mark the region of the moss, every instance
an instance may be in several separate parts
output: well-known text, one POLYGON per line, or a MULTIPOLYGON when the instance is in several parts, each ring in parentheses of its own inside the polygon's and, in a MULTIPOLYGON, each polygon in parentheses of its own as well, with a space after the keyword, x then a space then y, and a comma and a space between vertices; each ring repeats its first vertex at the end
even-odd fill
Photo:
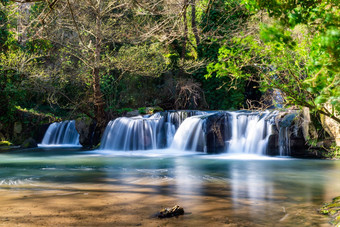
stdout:
POLYGON ((328 215, 327 214, 332 217, 331 223, 336 226, 340 225, 340 196, 333 198, 332 202, 324 204, 322 208, 318 210, 322 214, 328 215))
POLYGON ((8 141, 0 141, 0 146, 10 146, 13 144, 8 141))

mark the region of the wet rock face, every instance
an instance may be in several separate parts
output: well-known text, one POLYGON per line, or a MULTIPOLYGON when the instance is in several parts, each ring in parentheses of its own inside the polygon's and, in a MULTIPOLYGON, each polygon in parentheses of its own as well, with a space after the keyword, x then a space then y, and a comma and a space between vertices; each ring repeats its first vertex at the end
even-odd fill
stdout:
POLYGON ((92 121, 92 119, 83 117, 76 120, 75 127, 79 134, 79 142, 82 146, 87 147, 92 147, 94 144, 93 138, 95 127, 95 122, 92 121))
POLYGON ((209 153, 221 153, 225 152, 226 148, 225 141, 226 141, 229 134, 228 124, 225 123, 228 121, 228 114, 226 113, 217 113, 213 115, 208 117, 205 121, 204 126, 206 138, 206 152, 209 153))

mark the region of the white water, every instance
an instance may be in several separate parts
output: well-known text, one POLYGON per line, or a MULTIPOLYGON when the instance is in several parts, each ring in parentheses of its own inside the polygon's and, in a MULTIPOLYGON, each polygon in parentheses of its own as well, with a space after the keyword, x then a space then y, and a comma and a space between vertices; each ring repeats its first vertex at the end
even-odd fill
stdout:
POLYGON ((247 114, 235 112, 230 112, 232 117, 231 124, 231 139, 227 143, 227 153, 232 153, 243 154, 241 153, 250 154, 254 154, 265 155, 268 143, 269 136, 271 135, 271 126, 266 118, 270 113, 266 112, 254 114, 247 114))
POLYGON ((123 117, 109 122, 109 123, 105 130, 101 144, 100 149, 104 150, 108 149, 115 150, 144 150, 157 149, 157 135, 160 118, 147 118, 137 117, 129 118, 123 117))
POLYGON ((195 151, 204 149, 206 143, 204 133, 202 127, 202 123, 203 125, 201 118, 199 117, 194 116, 194 117, 187 118, 180 126, 175 135, 172 143, 171 146, 172 149, 184 150, 195 151))
POLYGON ((157 113, 148 117, 143 117, 141 116, 129 118, 123 117, 110 122, 106 128, 101 143, 100 150, 130 151, 141 150, 149 150, 154 149, 169 148, 173 142, 175 134, 180 125, 190 116, 206 114, 205 112, 197 111, 172 111, 165 114, 157 113))
POLYGON ((279 131, 279 152, 280 156, 290 156, 291 152, 290 151, 290 145, 291 147, 290 140, 290 135, 289 128, 287 127, 281 127, 279 131))
MULTIPOLYGON (((162 150, 193 151, 197 151, 215 153, 214 141, 216 137, 212 137, 211 130, 215 130, 213 124, 222 124, 222 127, 217 127, 219 137, 222 141, 222 152, 225 148, 225 153, 229 155, 241 154, 262 155, 267 155, 268 140, 272 134, 273 120, 277 112, 212 112, 210 113, 198 111, 171 111, 164 113, 157 113, 153 115, 144 117, 140 116, 130 118, 122 117, 110 122, 106 128, 101 143, 100 150, 105 151, 129 151, 162 150), (215 113, 223 121, 213 122, 217 119, 215 113)), ((79 146, 79 135, 75 128, 75 120, 51 124, 46 132, 43 140, 41 146, 79 146)), ((276 154, 282 156, 290 156, 290 149, 289 130, 280 128, 278 142, 280 147, 276 154)))
POLYGON ((41 144, 43 146, 79 146, 79 135, 75 127, 75 121, 73 120, 71 121, 55 122, 50 125, 45 134, 41 144))

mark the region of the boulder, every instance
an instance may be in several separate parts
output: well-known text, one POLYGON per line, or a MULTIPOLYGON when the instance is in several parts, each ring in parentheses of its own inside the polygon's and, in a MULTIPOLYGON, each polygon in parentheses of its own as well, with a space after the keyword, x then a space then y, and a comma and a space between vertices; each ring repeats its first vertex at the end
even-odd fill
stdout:
POLYGON ((294 120, 297 115, 297 113, 289 113, 285 115, 279 122, 279 126, 282 127, 287 127, 291 126, 294 120))
POLYGON ((303 136, 306 141, 310 139, 317 139, 318 137, 317 131, 316 131, 315 127, 311 121, 309 108, 305 107, 304 107, 301 112, 302 117, 301 121, 301 127, 303 136))
POLYGON ((75 126, 79 134, 79 142, 82 146, 87 147, 92 147, 94 143, 93 142, 93 136, 95 128, 95 123, 91 118, 85 117, 80 118, 76 119, 75 126))
POLYGON ((26 139, 22 144, 20 147, 23 148, 33 148, 37 147, 37 143, 36 142, 33 138, 28 138, 30 139, 26 139))
POLYGON ((221 112, 214 114, 207 117, 206 118, 204 122, 204 126, 203 127, 205 132, 206 138, 206 152, 209 153, 221 153, 225 151, 226 149, 225 141, 230 137, 229 134, 228 124, 225 123, 228 121, 228 114, 226 113, 221 112))
POLYGON ((125 116, 128 117, 133 117, 141 115, 140 114, 139 110, 135 110, 127 112, 125 116))
MULTIPOLYGON (((337 146, 340 146, 340 124, 334 120, 324 115, 321 115, 321 121, 322 125, 325 130, 335 141, 337 146)), ((332 106, 328 104, 326 107, 330 112, 332 107, 332 106)), ((340 117, 340 116, 335 114, 336 117, 340 117)))

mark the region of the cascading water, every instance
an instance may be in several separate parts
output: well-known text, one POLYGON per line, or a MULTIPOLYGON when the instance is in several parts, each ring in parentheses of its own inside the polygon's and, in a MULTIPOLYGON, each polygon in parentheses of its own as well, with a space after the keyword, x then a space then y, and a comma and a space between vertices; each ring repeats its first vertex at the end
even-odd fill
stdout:
MULTIPOLYGON (((204 112, 198 111, 171 111, 158 113, 150 116, 143 116, 129 118, 123 117, 110 122, 107 127, 102 138, 100 149, 105 150, 127 151, 140 150, 148 150, 170 148, 175 150, 202 151, 209 153, 222 152, 235 154, 280 155, 290 155, 286 151, 288 148, 283 148, 268 151, 268 143, 270 138, 274 139, 274 145, 277 140, 274 127, 277 112, 249 112, 235 111, 237 112, 223 111, 204 112)), ((287 133, 279 132, 282 137, 288 136, 287 133)), ((287 141, 286 146, 290 146, 287 141)))
POLYGON ((290 135, 289 128, 287 127, 280 127, 279 132, 279 152, 280 156, 290 156, 291 153, 290 148, 291 144, 290 143, 290 135))
POLYGON ((72 120, 70 121, 56 122, 51 124, 48 128, 46 132, 42 141, 41 145, 49 145, 54 146, 52 145, 78 146, 79 144, 79 135, 75 127, 75 122, 76 121, 72 120))
POLYGON ((187 118, 180 126, 174 137, 171 147, 172 149, 185 150, 196 151, 200 150, 204 150, 205 146, 205 138, 202 126, 203 125, 202 121, 200 117, 195 116, 193 117, 187 118))
POLYGON ((208 113, 201 111, 172 111, 167 113, 165 125, 166 129, 166 147, 170 147, 172 145, 176 132, 185 119, 186 119, 190 117, 200 115, 204 115, 208 113))
POLYGON ((130 150, 145 150, 166 148, 170 147, 173 142, 174 137, 177 130, 184 120, 191 116, 206 114, 205 112, 199 111, 170 111, 163 113, 157 113, 153 115, 143 117, 141 116, 129 118, 123 117, 109 122, 109 123, 105 130, 101 143, 100 149, 103 150, 129 151, 130 150))
POLYGON ((265 155, 267 147, 269 137, 272 133, 271 129, 272 127, 267 118, 271 116, 269 112, 255 113, 248 113, 232 112, 228 112, 232 117, 231 123, 229 122, 231 130, 231 139, 227 143, 227 153, 239 153, 254 154, 265 155))
POLYGON ((160 118, 149 118, 137 117, 129 118, 123 117, 109 122, 109 123, 105 130, 101 144, 100 149, 104 150, 108 149, 115 150, 142 150, 157 149, 157 134, 159 130, 158 125, 160 118))

